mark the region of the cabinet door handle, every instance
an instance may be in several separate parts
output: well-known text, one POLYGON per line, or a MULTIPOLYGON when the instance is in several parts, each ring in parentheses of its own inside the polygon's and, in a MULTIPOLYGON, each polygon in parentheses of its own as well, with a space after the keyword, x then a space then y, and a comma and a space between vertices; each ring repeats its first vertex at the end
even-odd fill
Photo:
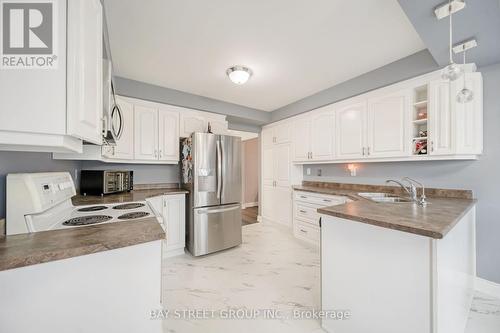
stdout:
POLYGON ((300 196, 300 198, 306 199, 308 197, 304 196, 300 196))
POLYGON ((365 156, 365 147, 362 147, 362 155, 365 156))
POLYGON ((331 200, 329 199, 323 199, 324 202, 331 202, 331 200))
POLYGON ((303 233, 307 233, 307 231, 303 229, 301 229, 299 230, 303 233))
POLYGON ((115 146, 112 146, 112 154, 114 157, 115 153, 115 146))
POLYGON ((299 210, 299 212, 304 213, 308 213, 304 210, 299 210))
POLYGON ((370 155, 370 147, 367 147, 367 155, 370 155))
POLYGON ((162 153, 162 149, 159 150, 159 154, 160 160, 162 158, 163 154, 162 153))
POLYGON ((434 142, 432 141, 430 141, 430 151, 433 152, 434 150, 434 142))
POLYGON ((154 157, 157 158, 158 158, 158 152, 156 148, 154 151, 154 157))

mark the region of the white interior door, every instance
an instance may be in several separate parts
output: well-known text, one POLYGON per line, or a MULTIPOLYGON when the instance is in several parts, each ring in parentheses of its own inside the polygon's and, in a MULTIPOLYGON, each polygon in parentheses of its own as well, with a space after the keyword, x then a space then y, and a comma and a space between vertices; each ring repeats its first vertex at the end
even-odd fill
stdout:
POLYGON ((177 110, 170 109, 167 107, 162 107, 158 110, 159 128, 159 160, 166 161, 179 161, 179 114, 177 110))
POLYGON ((364 146, 364 134, 366 111, 366 103, 362 102, 342 107, 336 111, 336 146, 337 144, 336 154, 339 159, 350 158, 361 158, 365 155, 363 154, 364 146))
POLYGON ((147 107, 140 105, 135 105, 135 136, 134 134, 135 142, 135 159, 142 160, 158 160, 158 109, 147 107))
POLYGON ((405 156, 409 153, 407 148, 410 138, 406 136, 406 131, 410 106, 411 92, 406 90, 394 94, 372 99, 368 101, 368 108, 367 131, 368 135, 367 142, 367 155, 373 157, 396 157, 405 156))
POLYGON ((311 146, 310 142, 311 130, 310 132, 311 126, 310 117, 306 116, 295 120, 292 125, 293 131, 293 138, 292 142, 293 148, 293 161, 298 162, 302 161, 306 161, 310 159, 311 146))
POLYGON ((428 143, 430 146, 430 155, 447 155, 453 153, 452 128, 453 119, 451 104, 455 104, 455 95, 451 101, 452 96, 450 96, 450 81, 437 80, 431 82, 429 86, 430 94, 430 110, 428 111, 429 133, 430 140, 428 143))
POLYGON ((330 160, 334 158, 335 113, 332 106, 328 106, 319 111, 319 110, 312 114, 311 121, 311 159, 315 161, 330 160))
POLYGON ((117 140, 116 145, 113 149, 113 153, 112 158, 123 159, 134 159, 134 105, 122 99, 117 98, 117 102, 119 106, 122 113, 122 132, 121 137, 117 140))
POLYGON ((103 81, 102 56, 103 52, 102 29, 102 6, 100 0, 75 0, 68 2, 68 32, 67 95, 67 134, 74 136, 95 144, 102 144, 103 89, 102 85, 103 81))

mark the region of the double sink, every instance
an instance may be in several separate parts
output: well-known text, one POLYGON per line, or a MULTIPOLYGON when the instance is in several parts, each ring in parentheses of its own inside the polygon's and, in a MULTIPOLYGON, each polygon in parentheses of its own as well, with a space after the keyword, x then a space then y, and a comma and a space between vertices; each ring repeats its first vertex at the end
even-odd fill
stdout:
POLYGON ((411 199, 403 197, 388 193, 376 192, 363 192, 357 194, 362 197, 373 201, 379 203, 411 203, 412 201, 411 199))

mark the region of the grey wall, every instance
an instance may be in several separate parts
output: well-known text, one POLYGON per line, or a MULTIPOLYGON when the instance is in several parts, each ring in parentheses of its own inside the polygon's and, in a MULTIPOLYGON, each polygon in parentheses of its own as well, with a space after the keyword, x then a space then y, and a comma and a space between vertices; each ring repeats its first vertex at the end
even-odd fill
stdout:
POLYGON ((427 49, 406 57, 372 71, 312 95, 273 111, 271 117, 273 122, 283 119, 327 105, 345 99, 376 89, 426 73, 436 70, 438 66, 427 49))
POLYGON ((131 97, 139 98, 152 101, 185 107, 193 109, 227 115, 227 118, 230 123, 259 126, 270 121, 271 117, 270 113, 235 104, 171 89, 142 82, 119 77, 115 77, 114 81, 116 85, 116 92, 121 95, 131 97))
POLYGON ((101 170, 130 170, 134 171, 134 183, 139 184, 175 183, 180 183, 180 174, 179 165, 151 165, 129 164, 122 164, 104 163, 96 161, 83 161, 81 167, 82 169, 101 170))
POLYGON ((367 163, 359 164, 358 177, 350 177, 345 165, 319 165, 311 166, 311 176, 307 176, 307 167, 304 167, 304 179, 309 180, 316 180, 354 183, 383 184, 386 179, 407 176, 423 181, 426 186, 433 187, 465 189, 472 189, 478 201, 477 208, 477 260, 478 276, 500 284, 500 209, 499 198, 500 174, 499 170, 500 162, 500 64, 478 69, 483 73, 484 85, 484 152, 478 161, 444 161, 422 162, 378 163, 367 163), (322 169, 322 177, 316 177, 318 169, 322 169))
MULTIPOLYGON (((479 66, 484 66, 497 63, 500 59, 500 45, 499 41, 500 25, 500 2, 497 0, 479 0, 475 1, 466 1, 466 7, 462 10, 453 15, 453 45, 475 37, 479 43, 478 47, 467 52, 467 58, 479 66)), ((449 62, 448 43, 449 34, 448 26, 449 22, 448 18, 437 21, 432 9, 446 1, 440 0, 398 0, 400 5, 424 43, 438 63, 443 66, 449 62)), ((455 61, 461 61, 461 56, 456 56, 455 61)))
POLYGON ((38 172, 69 171, 78 185, 79 180, 75 178, 75 170, 78 177, 81 166, 81 161, 72 161, 52 160, 50 153, 36 153, 16 152, 0 151, 0 219, 5 217, 6 189, 6 174, 11 173, 38 172))

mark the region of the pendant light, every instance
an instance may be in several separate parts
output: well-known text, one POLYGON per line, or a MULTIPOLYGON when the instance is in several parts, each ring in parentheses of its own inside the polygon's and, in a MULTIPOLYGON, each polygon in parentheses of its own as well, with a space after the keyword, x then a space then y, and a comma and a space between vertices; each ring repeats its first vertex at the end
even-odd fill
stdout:
POLYGON ((450 0, 448 5, 449 15, 449 64, 443 70, 441 75, 444 80, 448 80, 453 81, 459 78, 463 74, 463 69, 459 65, 455 64, 453 60, 452 47, 452 18, 453 12, 452 1, 450 0))
MULTIPOLYGON (((466 80, 465 73, 464 71, 463 84, 463 88, 457 95, 457 101, 462 104, 467 103, 473 100, 474 96, 473 91, 467 88, 466 85, 466 80)), ((465 45, 464 43, 464 48, 462 52, 463 54, 463 64, 465 68, 466 60, 466 52, 465 45)))

